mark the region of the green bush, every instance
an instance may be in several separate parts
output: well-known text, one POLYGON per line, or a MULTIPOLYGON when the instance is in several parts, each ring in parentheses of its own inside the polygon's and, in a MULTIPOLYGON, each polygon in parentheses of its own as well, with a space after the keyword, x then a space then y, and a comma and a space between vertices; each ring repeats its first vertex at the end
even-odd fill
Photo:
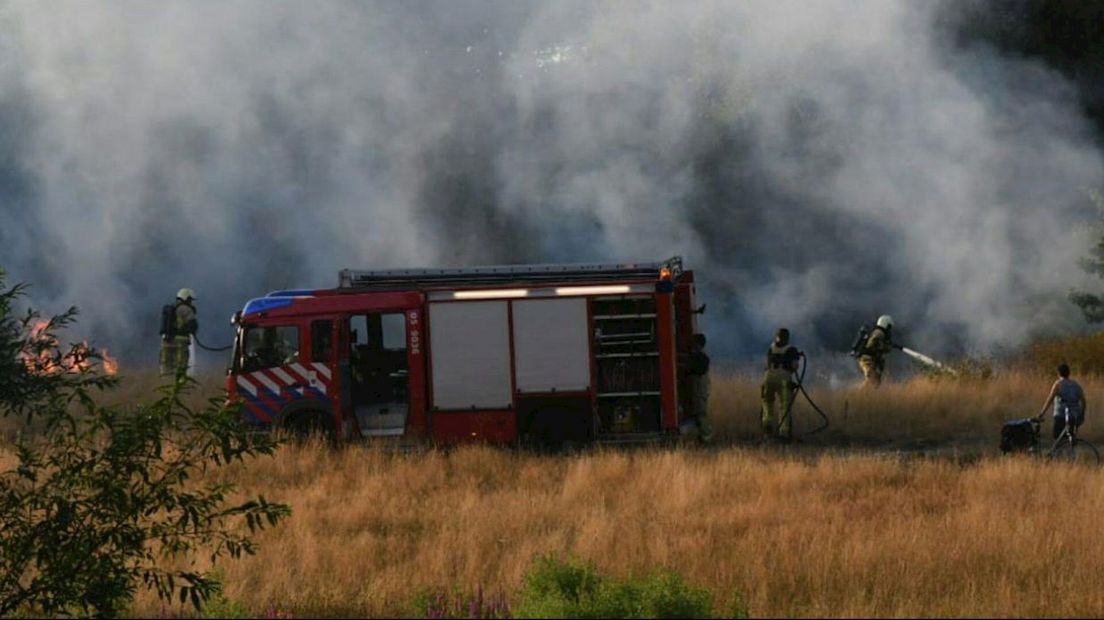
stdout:
POLYGON ((164 388, 153 403, 127 408, 101 406, 93 395, 118 383, 100 371, 97 352, 86 344, 62 346, 57 332, 75 320, 76 308, 46 320, 29 310, 18 319, 13 310, 25 287, 6 288, 0 269, 0 416, 21 420, 35 431, 20 434, 10 448, 14 464, 0 471, 0 617, 76 615, 115 616, 123 611, 140 588, 153 589, 161 598, 189 602, 197 609, 218 592, 217 579, 187 568, 199 556, 236 558, 254 552, 253 532, 276 523, 289 514, 289 507, 259 498, 235 500, 232 483, 205 483, 197 480, 203 473, 234 462, 274 453, 275 445, 270 439, 249 433, 236 411, 221 399, 212 399, 205 408, 189 408, 182 397, 195 383, 183 376, 164 388))
POLYGON ((245 619, 254 617, 243 603, 229 598, 225 594, 223 586, 225 575, 221 569, 217 568, 208 572, 207 576, 214 585, 211 593, 207 600, 202 604, 200 611, 200 618, 206 618, 245 619))
POLYGON ((687 585, 679 574, 669 570, 660 570, 641 577, 622 580, 609 579, 599 574, 593 565, 576 559, 562 560, 554 556, 545 556, 538 559, 525 580, 513 615, 518 618, 709 618, 712 614, 712 598, 707 591, 687 585))

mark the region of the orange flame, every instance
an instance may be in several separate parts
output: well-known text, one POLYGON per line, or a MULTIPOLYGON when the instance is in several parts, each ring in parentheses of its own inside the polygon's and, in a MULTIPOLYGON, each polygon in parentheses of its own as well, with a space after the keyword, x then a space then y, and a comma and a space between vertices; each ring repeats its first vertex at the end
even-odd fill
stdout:
MULTIPOLYGON (((87 341, 73 346, 71 350, 62 357, 60 364, 55 360, 51 350, 58 347, 57 339, 45 333, 50 321, 39 319, 32 322, 29 327, 31 338, 51 348, 40 352, 37 357, 28 353, 20 353, 20 357, 24 364, 30 371, 42 374, 53 374, 61 372, 79 373, 90 369, 94 363, 91 357, 92 350, 87 341)), ((100 353, 104 372, 109 375, 115 375, 118 371, 118 361, 112 357, 105 350, 100 353)))
POLYGON ((45 338, 44 332, 49 324, 49 321, 42 319, 37 319, 31 323, 31 335, 33 339, 37 340, 45 338))
POLYGON ((108 350, 106 348, 101 351, 102 361, 102 365, 105 373, 109 375, 117 375, 119 368, 119 364, 116 358, 113 357, 108 354, 108 350))

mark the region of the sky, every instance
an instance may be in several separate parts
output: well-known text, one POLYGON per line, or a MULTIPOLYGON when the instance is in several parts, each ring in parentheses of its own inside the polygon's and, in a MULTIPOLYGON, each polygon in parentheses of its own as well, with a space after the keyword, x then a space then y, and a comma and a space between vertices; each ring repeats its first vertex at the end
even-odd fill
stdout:
MULTIPOLYGON (((160 2, 60 3, 0 2, 0 263, 11 281, 30 281, 33 305, 55 313, 75 303, 82 311, 76 333, 118 353, 131 365, 156 363, 159 310, 183 286, 197 291, 201 340, 215 347, 231 341, 230 315, 247 300, 274 289, 335 286, 339 268, 403 268, 537 262, 658 261, 678 254, 697 275, 710 347, 718 359, 758 358, 777 326, 788 326, 804 349, 845 351, 858 326, 889 312, 912 348, 945 356, 1017 346, 1037 334, 1086 329, 1067 293, 1096 283, 1076 266, 1100 234, 1093 194, 1104 186, 1100 144, 1078 105, 1076 88, 1043 64, 956 42, 938 27, 955 4, 896 0, 717 2, 462 2, 160 2)), ((203 363, 216 367, 226 356, 206 355, 203 363)))

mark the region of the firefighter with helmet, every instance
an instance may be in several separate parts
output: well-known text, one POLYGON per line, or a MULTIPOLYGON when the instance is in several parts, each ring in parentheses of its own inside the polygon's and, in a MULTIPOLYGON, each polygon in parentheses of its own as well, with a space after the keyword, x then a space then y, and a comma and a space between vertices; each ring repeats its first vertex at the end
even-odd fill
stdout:
POLYGON ((897 346, 892 342, 892 330, 894 323, 892 317, 888 315, 882 315, 878 319, 874 328, 864 341, 858 363, 864 377, 863 387, 877 387, 881 385, 885 364, 885 355, 897 346))
POLYGON ((761 426, 764 438, 774 437, 781 442, 791 441, 792 419, 791 410, 796 388, 795 374, 798 369, 799 360, 803 354, 794 346, 790 344, 790 331, 786 328, 779 328, 767 352, 767 365, 761 386, 762 411, 761 426), (780 404, 777 434, 774 431, 775 405, 776 399, 780 404))
POLYGON ((186 373, 189 365, 189 352, 191 341, 197 330, 198 326, 196 317, 197 313, 194 305, 195 295, 191 288, 181 288, 177 294, 175 304, 166 307, 162 321, 160 363, 160 371, 162 375, 178 375, 186 373))

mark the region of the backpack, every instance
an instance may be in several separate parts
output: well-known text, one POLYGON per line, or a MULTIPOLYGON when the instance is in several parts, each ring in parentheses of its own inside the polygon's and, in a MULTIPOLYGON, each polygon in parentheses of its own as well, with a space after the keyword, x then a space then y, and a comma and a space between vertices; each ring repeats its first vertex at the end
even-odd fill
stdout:
POLYGON ((1003 453, 1016 452, 1023 452, 1037 447, 1039 431, 1037 422, 1030 418, 1008 421, 1002 426, 1000 448, 1003 453))
POLYGON ((860 357, 866 352, 866 342, 871 333, 871 329, 869 325, 863 324, 860 328, 851 346, 849 354, 853 357, 860 357))
POLYGON ((173 303, 162 306, 161 313, 160 334, 165 340, 172 339, 176 334, 176 307, 173 303))

